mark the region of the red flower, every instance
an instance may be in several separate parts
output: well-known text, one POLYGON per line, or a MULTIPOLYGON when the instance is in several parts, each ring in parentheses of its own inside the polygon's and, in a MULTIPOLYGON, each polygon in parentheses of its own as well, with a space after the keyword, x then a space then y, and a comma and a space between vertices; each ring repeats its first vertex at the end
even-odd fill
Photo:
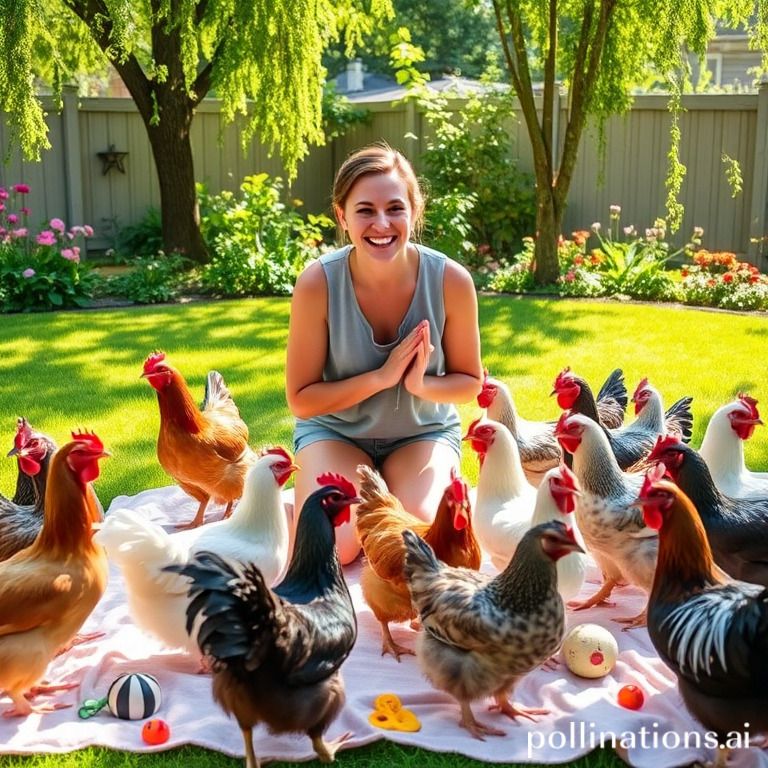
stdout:
POLYGON ((728 272, 723 275, 723 282, 725 283, 729 283, 733 282, 734 276, 732 273, 728 272))
POLYGON ((14 191, 20 194, 28 194, 30 191, 30 187, 25 184, 16 184, 13 188, 14 191))

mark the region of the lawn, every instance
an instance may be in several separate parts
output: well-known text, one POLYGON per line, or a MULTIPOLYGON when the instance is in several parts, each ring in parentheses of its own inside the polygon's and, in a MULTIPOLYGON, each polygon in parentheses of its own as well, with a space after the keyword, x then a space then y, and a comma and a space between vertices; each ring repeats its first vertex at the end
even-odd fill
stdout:
MULTIPOLYGON (((63 443, 69 431, 80 426, 95 429, 112 454, 95 486, 106 508, 115 496, 170 483, 157 463, 154 450, 158 424, 157 402, 149 386, 139 378, 146 354, 160 348, 185 375, 197 400, 202 398, 205 375, 213 367, 222 372, 251 430, 253 446, 276 442, 290 446, 292 421, 284 400, 283 371, 289 300, 269 298, 160 307, 0 317, 0 357, 3 361, 4 384, 0 390, 0 410, 7 449, 11 447, 16 415, 25 415, 31 423, 63 443)), ((630 392, 645 375, 660 390, 667 404, 684 395, 693 395, 694 445, 699 445, 711 413, 742 390, 764 400, 764 361, 768 336, 768 317, 648 305, 489 296, 480 299, 483 360, 492 373, 510 383, 520 414, 530 418, 556 417, 558 407, 549 395, 555 376, 567 364, 597 387, 614 367, 623 367, 630 392)), ((68 756, 0 757, 0 765, 33 768, 140 765, 149 768, 236 766, 242 762, 200 749, 187 748, 154 755, 133 755, 94 749, 68 756)), ((464 759, 383 743, 339 754, 339 765, 446 766, 480 765, 464 759)), ((768 470, 768 440, 759 430, 746 447, 747 464, 754 469, 768 470)), ((0 489, 7 494, 13 489, 16 468, 11 460, 0 463, 0 489)), ((621 764, 611 753, 602 751, 577 763, 593 768, 621 764)), ((475 483, 477 475, 476 459, 465 451, 464 472, 475 483)), ((464 425, 480 414, 474 403, 461 408, 464 425)))

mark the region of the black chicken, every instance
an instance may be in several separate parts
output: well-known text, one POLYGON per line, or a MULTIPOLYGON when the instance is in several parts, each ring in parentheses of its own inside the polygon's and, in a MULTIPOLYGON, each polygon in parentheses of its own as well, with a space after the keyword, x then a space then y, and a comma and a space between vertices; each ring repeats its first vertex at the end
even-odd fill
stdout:
POLYGON ((338 670, 351 651, 357 636, 356 619, 349 591, 343 577, 334 539, 334 527, 350 520, 349 506, 361 501, 351 483, 339 475, 323 474, 317 480, 323 486, 307 498, 298 519, 295 547, 288 571, 281 583, 270 591, 256 566, 226 560, 210 552, 200 551, 187 565, 166 568, 190 578, 190 604, 187 610, 187 630, 191 635, 198 620, 197 641, 203 654, 213 659, 213 696, 227 714, 234 714, 244 737, 247 768, 259 768, 252 741, 252 727, 262 721, 273 733, 306 732, 320 761, 331 762, 338 747, 351 737, 349 732, 329 743, 322 736, 343 706, 346 693, 338 670))
POLYGON ((19 505, 28 506, 33 506, 44 499, 46 483, 50 458, 57 448, 56 443, 48 436, 32 428, 24 417, 18 417, 17 422, 17 428, 14 440, 14 447, 7 453, 8 457, 17 457, 18 471, 16 487, 12 502, 19 505), (37 440, 40 446, 35 449, 35 455, 41 457, 37 459, 28 451, 24 453, 25 447, 31 447, 31 440, 37 440))
MULTIPOLYGON (((743 733, 746 723, 754 734, 768 729, 768 590, 758 585, 729 580, 715 564, 700 517, 686 494, 672 483, 659 479, 664 470, 649 472, 638 499, 647 525, 659 531, 658 561, 648 607, 648 633, 659 655, 676 674, 681 695, 691 713, 709 730, 717 734, 720 744, 726 743, 730 733, 743 733)), ((724 766, 727 755, 721 749, 716 765, 724 766)))
POLYGON ((649 461, 662 462, 676 483, 694 505, 702 521, 717 565, 734 578, 768 587, 768 497, 734 499, 724 495, 716 488, 706 463, 697 451, 673 438, 660 438, 648 458, 649 461))

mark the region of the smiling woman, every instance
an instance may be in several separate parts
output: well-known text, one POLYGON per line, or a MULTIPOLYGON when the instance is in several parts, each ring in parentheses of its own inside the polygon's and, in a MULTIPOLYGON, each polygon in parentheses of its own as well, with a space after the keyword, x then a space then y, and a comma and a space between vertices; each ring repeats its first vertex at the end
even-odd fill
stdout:
MULTIPOLYGON (((476 295, 469 272, 443 254, 410 241, 419 224, 425 204, 412 168, 404 156, 385 145, 372 145, 351 155, 338 171, 333 192, 333 213, 351 243, 311 264, 298 279, 292 302, 285 385, 289 407, 297 418, 293 444, 302 470, 296 477, 296 509, 314 488, 315 476, 329 469, 355 479, 358 464, 378 467, 391 490, 410 512, 426 520, 434 517, 441 494, 460 458, 460 419, 455 404, 471 400, 480 390, 482 377, 476 295)), ((342 562, 351 562, 359 552, 353 520, 336 532, 342 562)))

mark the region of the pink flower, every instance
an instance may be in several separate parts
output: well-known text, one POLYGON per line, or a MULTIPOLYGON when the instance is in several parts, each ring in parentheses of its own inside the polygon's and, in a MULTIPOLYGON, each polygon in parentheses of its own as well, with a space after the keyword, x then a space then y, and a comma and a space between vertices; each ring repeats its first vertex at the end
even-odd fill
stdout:
POLYGON ((567 272, 564 279, 568 282, 573 282, 575 279, 575 274, 572 270, 567 272))
POLYGON ((17 184, 13 186, 13 191, 20 194, 28 194, 30 191, 30 187, 26 184, 17 184))
POLYGON ((74 260, 75 256, 74 251, 70 248, 62 249, 61 254, 62 257, 68 260, 74 260))
POLYGON ((18 216, 15 214, 10 214, 7 216, 7 220, 9 224, 16 224, 18 221, 18 216))
POLYGON ((9 193, 7 191, 4 187, 0 187, 0 200, 4 200, 8 198, 9 197, 9 193))
POLYGON ((65 224, 60 218, 54 218, 50 220, 49 224, 52 230, 54 230, 60 233, 63 233, 65 229, 65 224))
POLYGON ((15 238, 20 238, 28 236, 28 229, 24 227, 10 231, 11 236, 15 238))
POLYGON ((23 215, 29 215, 30 211, 31 210, 27 207, 22 207, 21 206, 20 211, 23 215))
POLYGON ((36 274, 35 270, 31 268, 27 268, 22 272, 22 276, 27 279, 32 277, 36 274))
POLYGON ((54 234, 51 230, 43 230, 37 235, 36 241, 38 245, 49 246, 56 244, 56 238, 54 234))
POLYGON ((1 211, 5 210, 5 205, 2 203, 0 203, 0 211, 1 211))
POLYGON ((94 232, 93 228, 89 225, 84 225, 83 228, 84 233, 85 237, 92 237, 94 233, 94 232))

